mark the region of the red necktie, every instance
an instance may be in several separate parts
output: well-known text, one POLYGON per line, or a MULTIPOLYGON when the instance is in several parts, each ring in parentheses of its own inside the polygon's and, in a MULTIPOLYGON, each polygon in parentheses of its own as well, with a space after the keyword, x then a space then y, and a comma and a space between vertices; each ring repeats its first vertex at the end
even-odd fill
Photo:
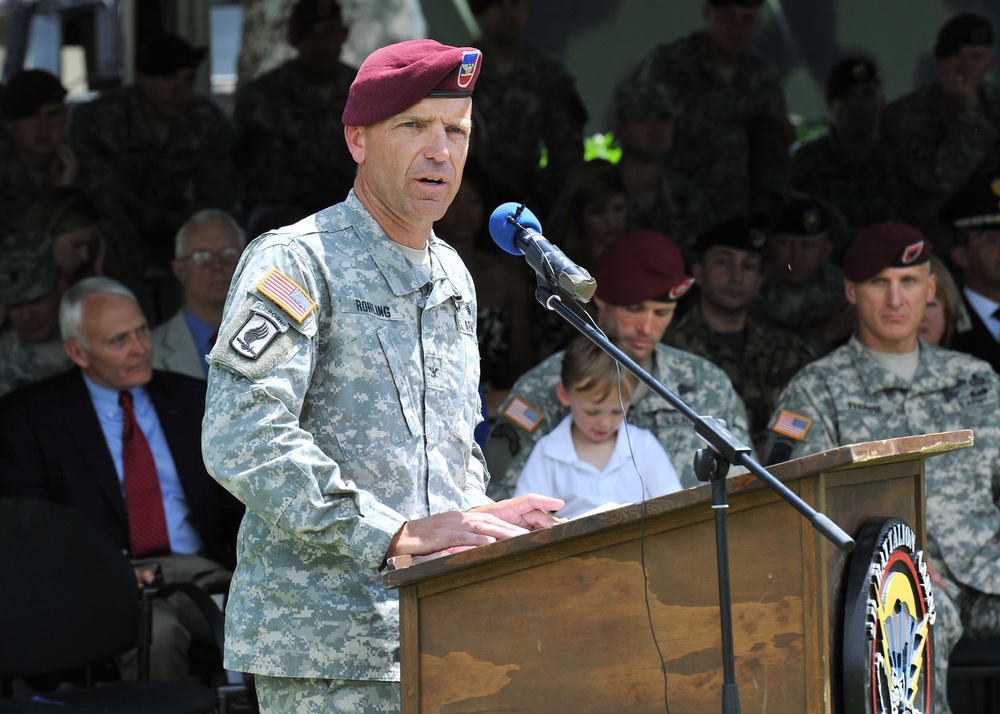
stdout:
POLYGON ((131 392, 121 391, 119 395, 119 404, 123 410, 122 457, 131 554, 133 558, 139 558, 167 554, 171 552, 159 480, 151 449, 135 417, 131 392))

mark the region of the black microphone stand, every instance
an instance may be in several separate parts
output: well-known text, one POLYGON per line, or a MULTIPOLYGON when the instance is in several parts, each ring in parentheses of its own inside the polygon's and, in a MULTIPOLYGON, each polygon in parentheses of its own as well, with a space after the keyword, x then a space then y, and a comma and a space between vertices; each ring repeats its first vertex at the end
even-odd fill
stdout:
POLYGON ((722 714, 740 714, 738 687, 735 680, 735 657, 733 644, 732 613, 726 510, 728 506, 725 478, 731 464, 740 464, 764 482, 811 522, 814 528, 845 552, 852 552, 855 546, 854 540, 830 519, 814 509, 771 474, 751 456, 751 449, 727 429, 724 423, 713 417, 699 415, 606 338, 597 328, 565 304, 557 293, 539 276, 535 297, 544 307, 557 313, 683 415, 693 426, 697 434, 710 448, 697 450, 695 457, 695 471, 699 479, 712 483, 712 506, 715 518, 723 667, 722 714))

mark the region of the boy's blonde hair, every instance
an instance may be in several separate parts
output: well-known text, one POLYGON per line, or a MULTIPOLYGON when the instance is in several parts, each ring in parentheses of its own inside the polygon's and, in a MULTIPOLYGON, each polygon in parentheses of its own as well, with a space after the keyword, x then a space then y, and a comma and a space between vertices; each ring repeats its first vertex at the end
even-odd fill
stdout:
MULTIPOLYGON (((622 402, 628 402, 638 381, 636 377, 625 368, 619 369, 614 359, 586 337, 581 336, 574 339, 566 349, 563 357, 561 371, 561 381, 566 392, 596 392, 595 397, 600 401, 605 399, 613 390, 617 391, 620 385, 622 402)), ((610 338, 613 345, 620 346, 616 339, 610 338)))

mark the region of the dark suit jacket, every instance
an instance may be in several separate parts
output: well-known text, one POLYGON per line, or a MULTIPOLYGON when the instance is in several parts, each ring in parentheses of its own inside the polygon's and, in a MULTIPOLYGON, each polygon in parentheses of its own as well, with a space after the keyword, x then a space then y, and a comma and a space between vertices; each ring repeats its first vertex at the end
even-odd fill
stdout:
MULTIPOLYGON (((0 401, 0 496, 37 496, 62 503, 88 515, 105 528, 124 551, 128 551, 128 529, 125 503, 112 457, 80 369, 73 370, 11 392, 0 401)), ((200 436, 206 393, 206 383, 183 375, 154 371, 152 381, 146 385, 171 452, 190 509, 191 521, 205 544, 204 555, 232 568, 234 562, 235 535, 243 507, 207 474, 201 455, 200 436)))
POLYGON ((965 309, 971 324, 964 327, 960 324, 957 328, 952 340, 951 349, 969 354, 989 362, 995 371, 1000 372, 1000 344, 994 338, 985 324, 972 307, 963 293, 962 297, 965 309))

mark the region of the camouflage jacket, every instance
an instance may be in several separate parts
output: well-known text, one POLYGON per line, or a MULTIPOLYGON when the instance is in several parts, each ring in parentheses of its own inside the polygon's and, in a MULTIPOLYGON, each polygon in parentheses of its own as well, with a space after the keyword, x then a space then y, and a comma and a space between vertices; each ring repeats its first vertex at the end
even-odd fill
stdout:
POLYGON ((795 373, 810 361, 810 357, 796 337, 790 333, 763 325, 749 317, 743 333, 743 352, 737 353, 726 341, 713 334, 697 303, 677 321, 671 325, 664 338, 665 343, 709 360, 724 370, 746 406, 749 418, 750 435, 756 447, 761 447, 767 434, 769 420, 780 393, 795 373))
POLYGON ((173 238, 192 204, 235 212, 241 194, 240 181, 231 157, 232 130, 222 111, 209 99, 195 95, 186 111, 172 122, 165 140, 161 139, 146 118, 138 88, 130 86, 101 96, 77 109, 70 126, 71 135, 81 144, 106 159, 129 190, 129 212, 160 259, 173 257, 173 238))
MULTIPOLYGON (((940 83, 935 81, 890 103, 885 110, 882 121, 881 134, 892 158, 900 188, 899 203, 900 218, 924 230, 932 239, 946 237, 948 233, 936 219, 943 202, 977 173, 1000 171, 1000 86, 984 84, 981 94, 981 104, 977 107, 959 109, 949 104, 942 93, 940 83)), ((936 245, 937 253, 946 248, 945 244, 936 245)))
POLYGON ((480 419, 479 366, 475 327, 476 304, 472 279, 455 251, 431 235, 432 277, 427 284, 351 192, 346 201, 253 242, 241 260, 226 305, 220 336, 209 356, 208 399, 203 431, 203 453, 209 473, 248 507, 238 538, 238 559, 227 609, 226 667, 275 676, 372 680, 398 680, 398 596, 384 587, 378 572, 392 537, 405 521, 448 510, 464 510, 485 503, 486 468, 472 432, 480 419))
POLYGON ((521 61, 505 70, 496 62, 485 61, 476 84, 474 111, 481 135, 474 138, 478 160, 487 167, 495 184, 507 191, 521 192, 509 199, 527 202, 537 215, 545 215, 555 202, 570 172, 583 158, 584 144, 583 131, 587 118, 587 111, 575 87, 575 80, 557 60, 532 45, 525 45, 521 61), (547 157, 544 170, 540 165, 543 147, 547 157))
POLYGON ((336 203, 351 189, 357 167, 346 145, 341 118, 350 86, 358 70, 341 63, 328 97, 323 96, 305 83, 294 59, 279 67, 258 77, 241 90, 237 98, 233 119, 237 132, 236 159, 245 179, 247 212, 258 206, 293 206, 301 209, 302 215, 313 213, 336 203))
POLYGON ((783 409, 803 419, 786 432, 798 433, 805 424, 809 427, 799 439, 772 432, 767 448, 768 462, 816 453, 842 445, 912 435, 972 428, 976 442, 973 447, 934 456, 926 460, 927 527, 939 553, 929 546, 929 553, 942 557, 954 581, 994 595, 1000 594, 1000 509, 995 498, 1000 488, 1000 424, 996 423, 1000 402, 1000 376, 985 362, 957 352, 919 343, 920 363, 911 385, 884 369, 855 337, 827 356, 805 367, 795 376, 781 396, 772 423, 772 428, 783 409))
MULTIPOLYGON (((556 386, 560 379, 563 352, 557 352, 518 379, 498 410, 497 422, 487 442, 486 453, 492 476, 488 492, 495 499, 507 498, 513 493, 519 474, 537 440, 555 428, 570 411, 558 401, 556 386)), ((651 376, 700 414, 713 416, 725 422, 734 435, 749 445, 749 437, 745 407, 723 371, 703 358, 660 344, 656 348, 651 376)), ((676 472, 685 488, 699 485, 693 466, 694 453, 704 445, 688 420, 657 394, 648 392, 629 408, 628 422, 652 432, 670 456, 676 472)))
POLYGON ((730 83, 725 81, 710 57, 705 32, 696 32, 675 42, 655 48, 644 58, 637 71, 637 78, 663 83, 668 87, 677 112, 671 162, 680 172, 694 181, 707 195, 720 222, 734 216, 756 213, 767 215, 779 204, 787 189, 788 154, 791 138, 788 122, 778 117, 787 115, 781 76, 755 52, 748 49, 742 53, 730 83))
POLYGON ((844 298, 843 275, 841 269, 829 262, 823 264, 816 277, 795 294, 768 275, 751 308, 752 314, 764 322, 792 333, 797 336, 811 356, 816 357, 828 353, 833 346, 827 343, 820 334, 820 327, 844 298))
POLYGON ((669 237, 680 249, 688 266, 691 259, 691 248, 702 233, 716 223, 708 198, 700 188, 671 167, 664 166, 663 175, 658 190, 651 204, 639 203, 634 195, 629 195, 629 223, 633 229, 653 230, 669 237))
POLYGON ((881 143, 875 144, 871 153, 858 160, 848 155, 844 149, 835 129, 831 129, 830 133, 801 145, 791 154, 790 187, 828 201, 841 211, 847 223, 847 241, 867 226, 894 218, 898 192, 896 179, 889 154, 881 143))
POLYGON ((67 370, 73 365, 67 357, 62 366, 54 366, 41 359, 24 344, 14 329, 9 326, 0 331, 0 397, 22 386, 36 382, 67 370))

